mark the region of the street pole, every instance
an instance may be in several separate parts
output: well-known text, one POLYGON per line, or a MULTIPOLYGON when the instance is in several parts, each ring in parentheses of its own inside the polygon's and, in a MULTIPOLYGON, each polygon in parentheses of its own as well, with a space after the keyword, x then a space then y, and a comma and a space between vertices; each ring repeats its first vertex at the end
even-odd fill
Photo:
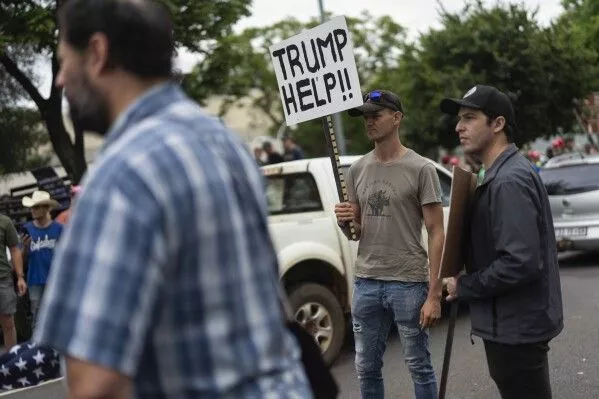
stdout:
MULTIPOLYGON (((343 128, 341 115, 338 112, 333 115, 334 128, 336 133, 337 139, 338 150, 340 155, 346 154, 346 146, 344 133, 343 128)), ((321 20, 321 22, 325 23, 325 12, 324 7, 323 0, 318 0, 321 20)))

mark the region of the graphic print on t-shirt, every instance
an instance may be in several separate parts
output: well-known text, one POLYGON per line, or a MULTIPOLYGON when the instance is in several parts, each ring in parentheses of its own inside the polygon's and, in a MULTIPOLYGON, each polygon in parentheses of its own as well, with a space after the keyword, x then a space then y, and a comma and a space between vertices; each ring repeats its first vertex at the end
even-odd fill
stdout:
POLYGON ((376 180, 364 187, 363 194, 367 199, 367 209, 366 216, 385 217, 391 217, 390 210, 390 203, 395 194, 393 187, 388 181, 380 180, 376 180))
POLYGON ((54 249, 56 245, 56 239, 54 238, 49 238, 47 234, 43 237, 43 240, 42 237, 37 237, 36 241, 31 240, 30 249, 31 252, 38 251, 42 249, 49 249, 54 250, 54 249))

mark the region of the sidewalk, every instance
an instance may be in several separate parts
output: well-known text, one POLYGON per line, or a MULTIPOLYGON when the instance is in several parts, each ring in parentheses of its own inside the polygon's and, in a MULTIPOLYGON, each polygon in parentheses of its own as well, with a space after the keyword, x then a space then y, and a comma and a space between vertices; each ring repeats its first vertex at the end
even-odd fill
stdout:
POLYGON ((38 385, 31 387, 21 389, 17 389, 0 393, 0 399, 41 399, 63 399, 67 398, 66 390, 63 383, 63 378, 53 380, 44 382, 38 385))

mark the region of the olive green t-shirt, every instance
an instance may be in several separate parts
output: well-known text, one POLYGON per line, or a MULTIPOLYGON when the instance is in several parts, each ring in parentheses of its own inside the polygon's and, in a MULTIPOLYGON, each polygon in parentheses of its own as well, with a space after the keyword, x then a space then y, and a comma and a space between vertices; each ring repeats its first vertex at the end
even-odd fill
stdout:
POLYGON ((351 166, 347 179, 349 201, 359 203, 361 210, 361 232, 355 274, 358 277, 411 282, 424 282, 429 280, 429 266, 427 253, 422 243, 423 215, 421 206, 433 203, 441 203, 441 188, 436 168, 432 162, 409 149, 400 159, 391 163, 382 163, 376 160, 373 151, 367 154, 351 166))
POLYGON ((8 260, 6 250, 7 246, 9 248, 17 246, 19 243, 19 238, 16 230, 11 220, 7 217, 3 215, 0 215, 0 282, 12 277, 12 266, 8 260))

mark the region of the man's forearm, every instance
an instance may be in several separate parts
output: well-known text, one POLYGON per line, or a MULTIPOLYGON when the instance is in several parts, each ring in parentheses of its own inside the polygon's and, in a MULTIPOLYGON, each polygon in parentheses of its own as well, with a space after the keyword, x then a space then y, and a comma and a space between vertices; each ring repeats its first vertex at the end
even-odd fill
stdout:
POLYGON ((96 392, 90 391, 89 390, 76 388, 76 390, 69 386, 69 399, 131 399, 131 393, 130 389, 122 388, 118 391, 104 393, 100 391, 96 392))
POLYGON ((441 259, 445 236, 442 228, 439 228, 429 234, 428 241, 428 248, 430 271, 430 285, 429 296, 432 296, 440 300, 442 296, 442 281, 439 277, 441 259))
POLYGON ((13 266, 17 275, 17 276, 24 277, 23 260, 21 251, 17 248, 16 249, 12 249, 10 250, 11 254, 11 258, 13 266))
POLYGON ((67 373, 66 379, 69 393, 69 399, 127 399, 132 397, 132 390, 131 381, 123 375, 108 369, 78 360, 73 358, 67 357, 66 361, 67 373))

